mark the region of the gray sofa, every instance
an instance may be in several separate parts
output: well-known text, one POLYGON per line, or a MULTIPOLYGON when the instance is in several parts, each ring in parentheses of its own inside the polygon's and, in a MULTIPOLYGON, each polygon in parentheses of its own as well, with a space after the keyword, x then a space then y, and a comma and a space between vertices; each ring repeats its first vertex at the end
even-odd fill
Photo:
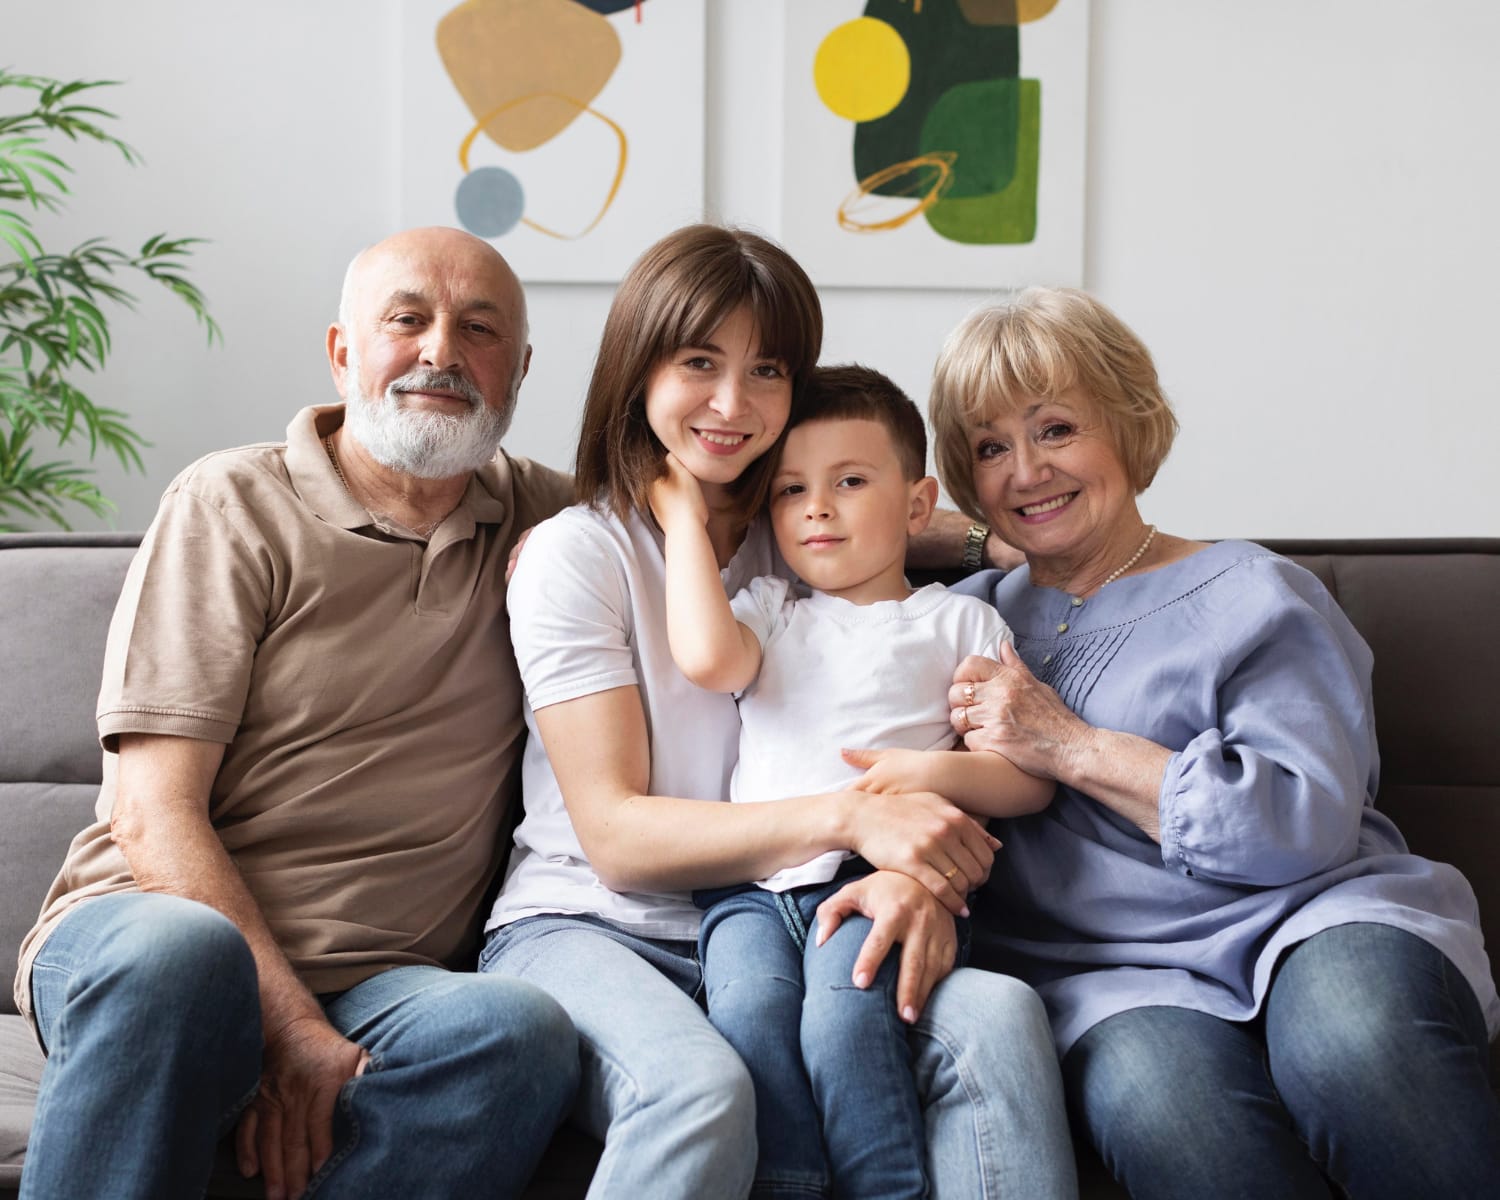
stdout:
MULTIPOLYGON (((1377 719, 1383 760, 1380 806, 1394 817, 1417 853, 1456 863, 1476 888, 1486 929, 1500 929, 1500 756, 1500 539, 1429 541, 1270 542, 1319 574, 1375 650, 1377 719)), ((90 817, 101 774, 93 715, 108 619, 139 535, 39 535, 0 535, 0 949, 6 986, 0 993, 0 1200, 16 1195, 42 1059, 29 1030, 14 1012, 8 982, 20 939, 29 928, 72 836, 90 817)), ((566 1129, 553 1144, 529 1195, 539 1198, 581 1197, 598 1152, 594 1143, 566 1129)), ((1081 1158, 1085 1196, 1121 1196, 1091 1154, 1081 1158)), ((215 1196, 259 1195, 226 1170, 212 1186, 215 1196)))

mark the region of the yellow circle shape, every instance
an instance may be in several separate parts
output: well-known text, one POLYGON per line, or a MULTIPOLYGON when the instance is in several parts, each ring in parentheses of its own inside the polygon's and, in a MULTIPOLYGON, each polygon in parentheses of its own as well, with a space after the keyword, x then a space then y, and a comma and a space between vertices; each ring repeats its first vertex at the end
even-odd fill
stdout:
POLYGON ((891 112, 903 99, 909 86, 911 66, 909 51, 899 33, 889 24, 876 18, 860 17, 836 27, 824 38, 817 51, 813 67, 814 83, 820 98, 836 115, 858 122, 874 120, 891 112))

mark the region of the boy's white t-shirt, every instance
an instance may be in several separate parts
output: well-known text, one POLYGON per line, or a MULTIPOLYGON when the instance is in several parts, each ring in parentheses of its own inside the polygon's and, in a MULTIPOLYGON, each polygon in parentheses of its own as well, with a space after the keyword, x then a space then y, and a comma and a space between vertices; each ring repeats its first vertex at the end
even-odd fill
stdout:
MULTIPOLYGON (((601 884, 581 849, 536 726, 534 709, 623 686, 635 685, 640 691, 650 742, 649 794, 717 801, 727 798, 741 730, 734 698, 695 687, 681 674, 670 654, 665 615, 665 570, 662 535, 636 513, 623 522, 612 514, 577 505, 534 527, 507 590, 512 639, 527 699, 524 712, 529 734, 521 763, 525 816, 517 830, 506 881, 485 927, 487 931, 523 917, 545 913, 592 914, 628 926, 645 937, 696 938, 700 913, 683 893, 615 893, 601 884)), ((722 576, 729 596, 757 577, 786 569, 774 550, 767 522, 757 520, 722 576)), ((580 727, 574 736, 587 740, 593 731, 580 727)))
MULTIPOLYGON (((848 786, 863 773, 842 760, 841 749, 874 748, 947 749, 956 744, 947 697, 955 667, 970 654, 998 657, 999 642, 1012 639, 1008 627, 989 603, 930 584, 903 600, 861 605, 816 592, 802 595, 782 577, 756 578, 730 602, 737 619, 756 634, 764 652, 758 677, 741 693, 739 751, 730 791, 734 802, 761 801, 834 791, 848 786)), ((760 881, 762 887, 776 891, 831 881, 847 852, 831 852, 760 881)))

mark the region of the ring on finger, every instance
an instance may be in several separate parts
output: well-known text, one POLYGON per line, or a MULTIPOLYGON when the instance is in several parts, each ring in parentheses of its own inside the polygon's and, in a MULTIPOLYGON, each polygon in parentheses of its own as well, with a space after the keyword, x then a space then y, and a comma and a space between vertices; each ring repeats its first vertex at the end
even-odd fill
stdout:
POLYGON ((965 734, 971 731, 973 727, 969 720, 968 711, 968 706, 960 707, 959 712, 963 722, 963 727, 960 732, 965 734))
POLYGON ((955 865, 943 874, 943 878, 946 880, 951 881, 958 871, 958 867, 955 865))
POLYGON ((973 705, 975 701, 975 687, 973 683, 969 682, 964 685, 963 690, 964 703, 965 707, 973 705))

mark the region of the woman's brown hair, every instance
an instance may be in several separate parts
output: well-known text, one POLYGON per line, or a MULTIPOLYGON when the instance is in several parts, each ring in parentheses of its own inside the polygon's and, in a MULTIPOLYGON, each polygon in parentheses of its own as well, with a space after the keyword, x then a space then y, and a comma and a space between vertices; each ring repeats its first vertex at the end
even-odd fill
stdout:
MULTIPOLYGON (((763 237, 741 230, 703 224, 681 228, 652 246, 635 262, 616 291, 605 325, 587 394, 575 462, 575 487, 578 501, 611 510, 623 520, 632 510, 647 511, 650 485, 663 474, 666 450, 647 422, 645 392, 652 370, 680 347, 706 344, 723 321, 742 305, 748 309, 761 340, 760 352, 784 363, 792 383, 794 410, 821 349, 822 315, 815 289, 804 271, 783 249, 763 237)), ((770 451, 748 466, 732 488, 737 502, 747 518, 764 503, 776 455, 770 451)))

